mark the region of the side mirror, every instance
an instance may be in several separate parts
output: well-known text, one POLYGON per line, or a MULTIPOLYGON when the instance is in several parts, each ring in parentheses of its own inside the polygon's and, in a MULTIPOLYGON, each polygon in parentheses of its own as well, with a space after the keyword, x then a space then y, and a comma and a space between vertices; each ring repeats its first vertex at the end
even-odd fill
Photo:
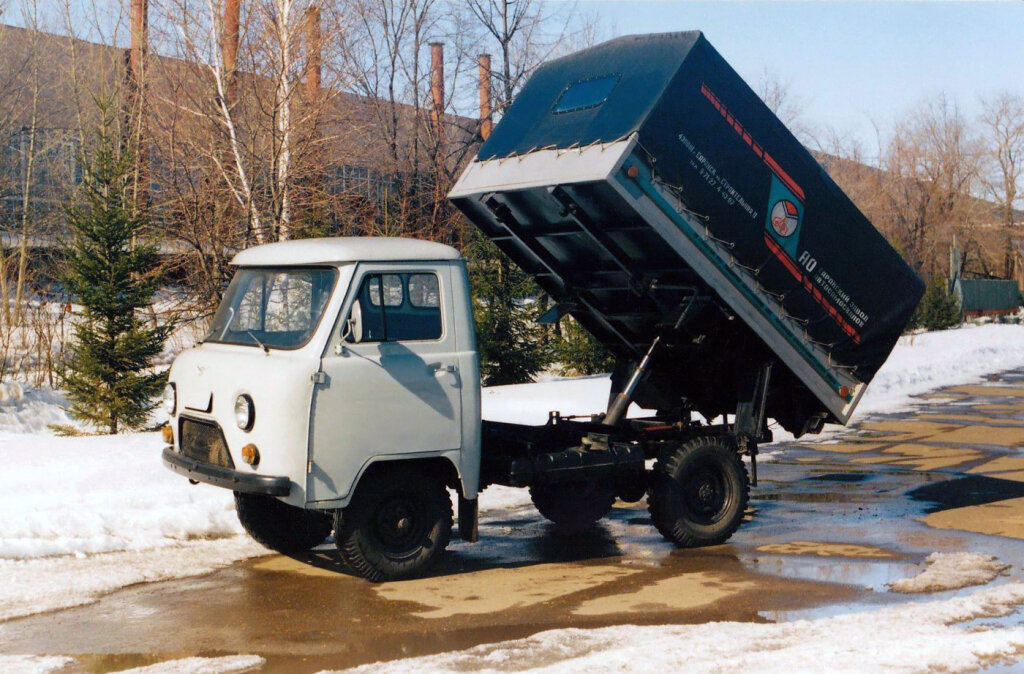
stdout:
POLYGON ((343 342, 358 343, 362 341, 363 337, 363 330, 361 316, 361 306, 358 300, 353 303, 349 316, 346 320, 342 330, 341 338, 343 342))

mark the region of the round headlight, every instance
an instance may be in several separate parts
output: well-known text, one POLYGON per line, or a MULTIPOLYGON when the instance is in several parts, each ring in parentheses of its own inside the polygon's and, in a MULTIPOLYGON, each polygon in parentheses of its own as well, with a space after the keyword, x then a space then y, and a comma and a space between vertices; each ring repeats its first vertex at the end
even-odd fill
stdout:
POLYGON ((253 403, 250 397, 246 394, 242 394, 236 399, 235 406, 235 419, 239 428, 245 431, 249 431, 252 428, 255 416, 253 403))
POLYGON ((163 406, 168 415, 173 415, 176 410, 176 386, 172 383, 168 383, 165 387, 163 393, 163 406))

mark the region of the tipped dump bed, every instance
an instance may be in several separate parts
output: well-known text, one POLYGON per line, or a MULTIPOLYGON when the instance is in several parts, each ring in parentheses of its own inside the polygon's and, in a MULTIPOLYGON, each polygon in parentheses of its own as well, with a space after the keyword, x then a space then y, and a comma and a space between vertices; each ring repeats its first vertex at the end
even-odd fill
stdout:
POLYGON ((689 305, 684 329, 669 335, 670 348, 661 352, 636 397, 641 406, 666 410, 687 404, 708 415, 734 412, 760 365, 774 363, 767 412, 797 434, 828 418, 845 424, 868 383, 889 354, 924 291, 921 281, 809 154, 699 32, 624 37, 546 64, 534 74, 451 192, 451 200, 550 295, 614 353, 624 369, 689 305))

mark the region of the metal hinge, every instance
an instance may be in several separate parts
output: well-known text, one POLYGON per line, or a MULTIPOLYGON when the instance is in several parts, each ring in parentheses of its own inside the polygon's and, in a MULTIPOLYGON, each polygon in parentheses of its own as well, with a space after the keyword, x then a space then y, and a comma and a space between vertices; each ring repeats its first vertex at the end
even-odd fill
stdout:
POLYGON ((326 374, 322 371, 316 371, 311 376, 311 381, 315 384, 322 384, 326 383, 326 374))

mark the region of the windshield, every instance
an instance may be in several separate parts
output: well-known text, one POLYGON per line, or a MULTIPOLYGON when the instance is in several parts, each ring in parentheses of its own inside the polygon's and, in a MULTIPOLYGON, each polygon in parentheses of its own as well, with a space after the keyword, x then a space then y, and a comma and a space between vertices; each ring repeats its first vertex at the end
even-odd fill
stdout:
POLYGON ((297 349, 306 344, 319 323, 337 278, 337 270, 330 268, 242 268, 236 272, 213 319, 210 332, 204 341, 246 345, 282 349, 297 349))

